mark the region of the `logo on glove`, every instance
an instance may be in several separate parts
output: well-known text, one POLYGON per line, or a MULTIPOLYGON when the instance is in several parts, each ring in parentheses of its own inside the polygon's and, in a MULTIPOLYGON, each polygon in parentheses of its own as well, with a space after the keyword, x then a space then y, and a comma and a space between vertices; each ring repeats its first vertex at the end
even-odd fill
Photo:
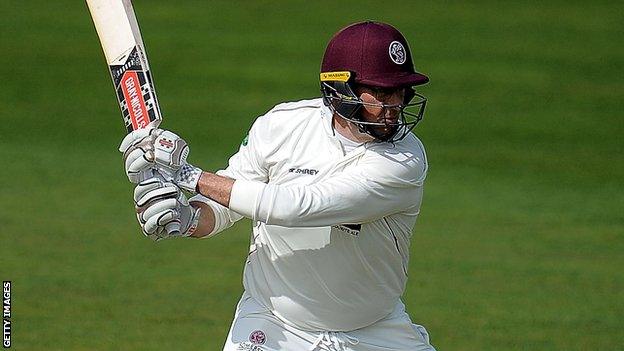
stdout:
POLYGON ((164 139, 159 139, 158 141, 160 145, 166 148, 173 148, 173 145, 174 147, 173 141, 169 140, 170 139, 166 139, 162 138, 164 139))

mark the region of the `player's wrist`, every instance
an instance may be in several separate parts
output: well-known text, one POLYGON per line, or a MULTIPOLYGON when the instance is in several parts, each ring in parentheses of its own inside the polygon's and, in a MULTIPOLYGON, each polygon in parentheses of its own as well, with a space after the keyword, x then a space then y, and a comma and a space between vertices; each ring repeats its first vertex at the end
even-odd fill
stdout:
POLYGON ((186 163, 180 167, 175 176, 174 181, 179 187, 193 194, 198 193, 197 186, 202 175, 203 171, 202 169, 193 165, 186 163))

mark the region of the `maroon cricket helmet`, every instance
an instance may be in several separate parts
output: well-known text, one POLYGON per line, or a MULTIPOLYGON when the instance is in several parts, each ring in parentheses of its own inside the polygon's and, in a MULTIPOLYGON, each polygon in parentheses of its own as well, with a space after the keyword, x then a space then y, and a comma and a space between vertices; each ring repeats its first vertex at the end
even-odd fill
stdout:
POLYGON ((355 83, 385 88, 406 87, 415 86, 427 83, 430 79, 425 75, 415 71, 409 46, 404 36, 395 28, 388 24, 371 21, 366 21, 347 26, 333 36, 326 49, 321 66, 321 73, 326 72, 348 71, 353 73, 355 83))
POLYGON ((401 140, 423 119, 427 99, 411 87, 424 84, 430 81, 428 77, 414 70, 412 58, 407 41, 399 31, 390 25, 378 22, 367 21, 350 25, 338 32, 330 41, 324 55, 320 75, 321 91, 324 104, 332 110, 333 114, 350 122, 358 127, 359 131, 370 135, 379 141, 394 142, 401 140), (358 84, 379 88, 404 89, 404 102, 399 105, 384 105, 378 117, 384 117, 381 121, 366 120, 361 113, 364 103, 356 93, 358 84), (399 121, 394 121, 385 117, 388 111, 395 111, 399 110, 399 121))

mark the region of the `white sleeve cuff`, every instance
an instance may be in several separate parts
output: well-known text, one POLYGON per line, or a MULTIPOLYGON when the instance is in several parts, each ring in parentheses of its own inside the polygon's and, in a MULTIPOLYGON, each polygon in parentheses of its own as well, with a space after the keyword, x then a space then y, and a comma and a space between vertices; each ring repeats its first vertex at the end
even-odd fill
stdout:
POLYGON ((188 202, 201 202, 210 207, 214 215, 215 221, 213 229, 209 234, 201 237, 202 239, 211 237, 223 230, 226 226, 225 222, 226 222, 222 212, 219 208, 217 203, 210 199, 200 194, 196 194, 196 195, 190 198, 188 202))
POLYGON ((241 218, 238 214, 230 213, 228 209, 224 207, 212 200, 200 194, 198 194, 189 199, 189 202, 201 202, 210 207, 214 215, 214 225, 213 229, 210 233, 206 235, 201 237, 202 239, 211 237, 230 227, 233 223, 241 218))
POLYGON ((257 215, 257 210, 258 200, 267 184, 261 182, 238 179, 234 183, 231 192, 229 206, 230 209, 242 215, 255 221, 258 220, 257 215))

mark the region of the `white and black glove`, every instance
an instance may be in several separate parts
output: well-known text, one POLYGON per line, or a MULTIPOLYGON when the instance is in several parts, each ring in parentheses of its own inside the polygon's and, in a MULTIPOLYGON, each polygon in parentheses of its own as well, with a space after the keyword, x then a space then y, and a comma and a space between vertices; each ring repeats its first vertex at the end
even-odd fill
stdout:
POLYGON ((156 241, 171 237, 186 237, 192 235, 197 228, 201 212, 200 208, 194 208, 190 206, 188 200, 179 187, 172 183, 164 181, 159 178, 150 178, 139 183, 134 190, 134 201, 138 220, 141 226, 144 235, 156 241))
POLYGON ((186 141, 174 133, 166 130, 158 129, 139 129, 128 134, 121 143, 119 150, 123 155, 126 174, 132 183, 138 183, 154 176, 154 171, 161 175, 166 181, 174 182, 180 187, 192 193, 196 193, 196 187, 202 172, 200 168, 190 165, 186 160, 190 151, 186 141))

